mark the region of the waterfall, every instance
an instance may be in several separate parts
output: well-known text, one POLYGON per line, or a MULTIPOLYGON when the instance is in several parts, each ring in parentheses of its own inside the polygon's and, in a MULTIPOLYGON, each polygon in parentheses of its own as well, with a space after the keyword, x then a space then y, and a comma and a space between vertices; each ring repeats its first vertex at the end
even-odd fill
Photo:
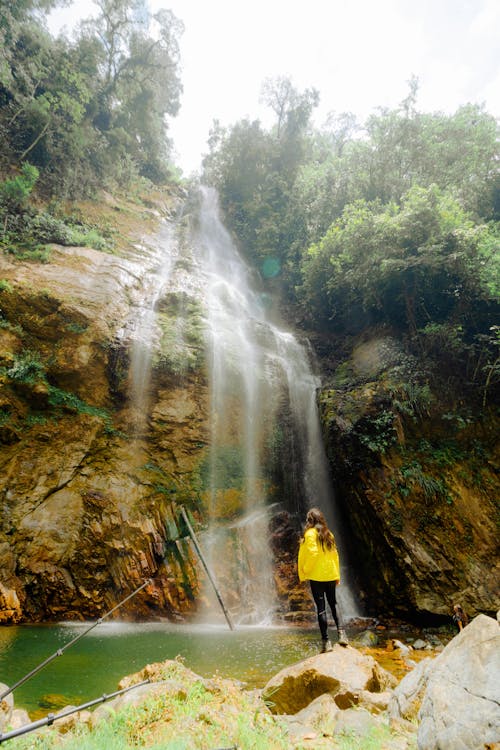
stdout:
POLYGON ((149 391, 153 353, 158 339, 157 316, 157 306, 163 291, 169 280, 174 264, 177 249, 173 225, 163 221, 157 241, 151 242, 143 248, 144 277, 141 297, 123 335, 127 335, 131 340, 130 389, 130 401, 133 408, 136 435, 143 434, 147 427, 147 419, 149 411, 149 391))
MULTIPOLYGON (((269 512, 273 497, 266 468, 266 454, 280 429, 280 420, 285 413, 294 436, 285 436, 296 455, 290 457, 290 472, 298 462, 300 476, 295 479, 295 498, 286 498, 287 506, 303 517, 307 508, 317 505, 323 509, 336 536, 343 565, 342 577, 346 578, 346 552, 342 545, 338 515, 335 511, 328 464, 322 441, 316 398, 320 380, 312 371, 307 348, 291 333, 272 321, 256 276, 243 260, 220 219, 216 191, 203 187, 195 245, 203 281, 207 326, 207 353, 210 394, 211 445, 206 475, 206 488, 208 511, 214 531, 209 537, 212 554, 224 560, 224 588, 239 604, 240 618, 252 622, 262 622, 272 618, 275 605, 275 593, 268 539, 269 512)), ((343 617, 355 616, 356 609, 348 583, 338 589, 343 617)))
MULTIPOLYGON (((201 332, 200 347, 205 346, 205 367, 209 396, 209 443, 199 466, 201 515, 208 520, 208 532, 199 532, 204 552, 214 570, 223 597, 236 623, 264 624, 273 621, 277 606, 276 588, 270 542, 269 522, 274 512, 286 508, 301 523, 309 506, 320 506, 334 531, 341 557, 343 585, 337 590, 342 614, 346 619, 357 614, 348 583, 347 551, 343 548, 339 514, 335 508, 331 478, 322 440, 316 397, 320 381, 313 371, 308 346, 273 318, 259 277, 244 261, 220 218, 216 191, 202 186, 195 217, 188 213, 188 235, 183 235, 182 220, 173 224, 163 223, 159 236, 145 247, 141 293, 124 335, 131 341, 130 395, 137 439, 147 435, 150 410, 150 379, 155 357, 168 357, 172 375, 182 380, 189 366, 188 312, 194 307, 201 332)), ((215 600, 209 604, 211 618, 219 609, 215 600)), ((210 599, 212 592, 208 585, 204 597, 210 599)))

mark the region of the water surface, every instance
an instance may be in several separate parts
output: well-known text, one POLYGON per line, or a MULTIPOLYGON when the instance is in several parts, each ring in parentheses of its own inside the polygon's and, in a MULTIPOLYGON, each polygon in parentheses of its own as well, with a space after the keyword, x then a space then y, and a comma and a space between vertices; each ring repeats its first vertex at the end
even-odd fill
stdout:
MULTIPOLYGON (((139 670, 149 663, 180 658, 184 665, 203 677, 216 675, 242 680, 249 687, 262 687, 279 669, 318 653, 318 635, 316 629, 307 630, 290 627, 241 627, 234 631, 222 626, 173 625, 169 623, 102 623, 57 657, 37 674, 14 691, 15 705, 27 709, 33 719, 48 713, 47 696, 56 696, 59 703, 77 705, 115 690, 121 677, 139 670)), ((12 685, 88 627, 85 623, 65 623, 57 625, 31 625, 0 627, 0 682, 12 685)))

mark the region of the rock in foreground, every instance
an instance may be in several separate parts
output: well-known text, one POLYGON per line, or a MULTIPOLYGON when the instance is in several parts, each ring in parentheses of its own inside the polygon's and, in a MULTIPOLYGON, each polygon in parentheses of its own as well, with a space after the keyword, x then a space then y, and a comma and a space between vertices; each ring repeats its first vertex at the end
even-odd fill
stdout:
POLYGON ((341 709, 365 705, 371 709, 377 706, 381 709, 386 705, 389 697, 385 691, 396 684, 395 678, 385 670, 370 656, 364 655, 351 647, 344 648, 336 644, 331 652, 311 657, 282 670, 270 680, 264 688, 263 695, 270 705, 273 712, 279 714, 294 714, 303 709, 316 698, 325 693, 329 693, 334 699, 336 706, 341 709))
POLYGON ((425 660, 397 686, 389 706, 390 713, 394 718, 419 719, 418 740, 418 750, 478 750, 500 742, 500 629, 497 621, 484 615, 479 615, 447 645, 441 654, 432 660, 425 660))

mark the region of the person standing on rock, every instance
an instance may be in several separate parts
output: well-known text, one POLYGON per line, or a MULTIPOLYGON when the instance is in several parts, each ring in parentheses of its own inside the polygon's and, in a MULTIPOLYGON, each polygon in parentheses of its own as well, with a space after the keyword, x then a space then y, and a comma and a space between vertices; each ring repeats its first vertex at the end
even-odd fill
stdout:
POLYGON ((328 625, 326 609, 326 600, 329 604, 338 632, 338 641, 340 645, 347 646, 348 640, 337 613, 336 598, 336 587, 340 582, 340 569, 338 552, 333 534, 329 528, 322 512, 317 508, 311 508, 307 513, 303 537, 300 542, 298 557, 298 573, 300 581, 309 580, 312 594, 315 603, 322 642, 321 653, 332 651, 332 645, 328 636, 328 625))

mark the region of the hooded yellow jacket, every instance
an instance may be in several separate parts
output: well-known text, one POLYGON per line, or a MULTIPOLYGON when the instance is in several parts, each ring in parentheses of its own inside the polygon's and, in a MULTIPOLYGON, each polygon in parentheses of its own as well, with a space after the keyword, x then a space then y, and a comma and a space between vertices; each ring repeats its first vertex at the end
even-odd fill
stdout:
POLYGON ((336 546, 330 549, 321 546, 319 539, 317 530, 314 528, 310 528, 305 531, 304 537, 300 544, 298 556, 298 573, 300 581, 308 580, 321 581, 325 581, 340 580, 340 575, 339 556, 336 546))

